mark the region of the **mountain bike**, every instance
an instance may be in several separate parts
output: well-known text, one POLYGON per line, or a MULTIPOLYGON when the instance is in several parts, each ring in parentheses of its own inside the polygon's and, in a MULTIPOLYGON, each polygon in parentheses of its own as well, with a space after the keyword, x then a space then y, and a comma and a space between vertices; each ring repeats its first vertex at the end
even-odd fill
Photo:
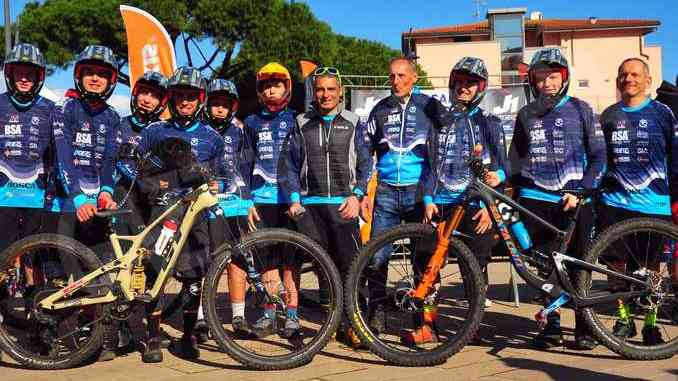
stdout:
MULTIPOLYGON (((661 262, 664 252, 672 253, 678 240, 678 227, 659 219, 641 218, 618 223, 603 231, 587 249, 582 260, 565 254, 572 238, 582 205, 589 201, 590 195, 574 191, 567 191, 581 198, 565 230, 560 229, 482 182, 487 170, 478 157, 472 157, 469 162, 472 178, 465 192, 465 201, 480 200, 488 207, 494 229, 506 246, 513 266, 518 274, 531 286, 545 293, 551 302, 534 316, 542 325, 549 314, 563 306, 581 309, 596 338, 609 349, 627 358, 645 360, 670 358, 678 352, 678 285, 672 283, 668 265, 661 262), (552 247, 523 249, 520 230, 512 228, 520 223, 520 217, 533 219, 554 233, 557 238, 552 247), (614 326, 621 320, 635 327, 641 320, 645 327, 656 328, 661 334, 661 342, 646 342, 637 335, 616 336, 614 326), (632 265, 621 271, 613 271, 609 257, 622 250, 632 265)), ((350 321, 363 342, 377 355, 396 364, 414 366, 432 365, 443 362, 464 347, 482 319, 482 303, 484 296, 477 287, 480 276, 477 264, 470 260, 471 254, 455 232, 465 212, 465 204, 460 204, 446 220, 436 226, 421 224, 404 224, 373 239, 354 262, 345 285, 345 303, 350 321), (398 339, 402 330, 415 329, 426 321, 434 325, 433 340, 421 345, 413 345, 398 339), (388 253, 387 273, 375 269, 375 258, 384 256, 384 252, 388 253), (429 316, 432 308, 437 309, 437 316, 429 316), (385 313, 386 319, 379 318, 385 313)))
MULTIPOLYGON (((135 306, 153 302, 161 296, 165 284, 172 274, 176 262, 184 247, 194 224, 205 215, 204 211, 217 208, 217 199, 204 180, 202 185, 167 193, 165 198, 173 203, 138 235, 130 236, 109 235, 114 259, 104 265, 91 249, 69 237, 53 234, 32 235, 14 243, 0 255, 0 348, 21 365, 34 369, 54 369, 75 367, 90 359, 101 346, 104 322, 113 320, 124 321, 129 319, 135 306), (170 218, 177 218, 178 231, 161 252, 154 251, 151 233, 170 218), (147 284, 144 268, 157 262, 157 275, 151 284, 147 284), (123 242, 130 247, 123 252, 123 242)), ((284 369, 308 363, 324 347, 339 324, 343 303, 342 288, 338 272, 327 253, 315 242, 298 233, 282 229, 263 229, 247 235, 241 241, 223 245, 213 253, 213 263, 204 285, 203 304, 210 329, 220 347, 236 360, 249 367, 257 369, 284 369), (265 338, 252 336, 242 337, 231 328, 231 316, 223 312, 230 309, 227 282, 222 283, 227 265, 236 259, 246 272, 249 290, 246 305, 248 316, 261 316, 264 305, 275 305, 278 319, 284 317, 286 309, 285 290, 262 279, 263 270, 260 265, 263 248, 291 248, 298 267, 297 286, 300 296, 317 301, 299 307, 300 329, 292 335, 284 337, 278 331, 265 338), (327 300, 321 305, 318 301, 319 287, 318 276, 324 277, 323 286, 327 300)), ((112 218, 131 211, 123 209, 97 212, 97 218, 112 218)))

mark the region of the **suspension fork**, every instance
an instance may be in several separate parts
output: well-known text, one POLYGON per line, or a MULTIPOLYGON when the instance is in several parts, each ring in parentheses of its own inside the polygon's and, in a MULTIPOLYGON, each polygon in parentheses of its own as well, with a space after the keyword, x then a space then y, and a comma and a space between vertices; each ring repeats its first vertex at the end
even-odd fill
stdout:
POLYGON ((429 260, 421 280, 412 294, 413 298, 423 300, 429 293, 438 277, 439 273, 447 255, 449 243, 449 239, 452 234, 459 226, 465 213, 464 207, 459 204, 454 210, 450 218, 439 224, 436 229, 436 245, 433 253, 429 260))

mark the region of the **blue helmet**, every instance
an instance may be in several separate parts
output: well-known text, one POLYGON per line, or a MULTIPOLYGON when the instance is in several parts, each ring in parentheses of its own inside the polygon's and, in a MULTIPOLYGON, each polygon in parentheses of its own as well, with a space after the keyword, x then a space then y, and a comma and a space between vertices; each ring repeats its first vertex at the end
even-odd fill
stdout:
POLYGON ((38 95, 44 84, 45 78, 45 70, 46 66, 45 59, 40 50, 36 47, 30 44, 22 43, 15 46, 5 59, 4 66, 4 73, 7 90, 12 97, 22 102, 31 102, 38 95), (38 68, 38 77, 31 89, 25 92, 20 91, 16 88, 12 73, 14 69, 17 65, 26 65, 38 68))
POLYGON ((147 71, 136 81, 131 93, 130 107, 133 115, 141 118, 146 122, 151 122, 159 119, 160 116, 165 109, 167 104, 167 84, 168 82, 165 76, 158 72, 154 71, 147 71), (150 112, 142 109, 137 106, 137 99, 140 89, 139 85, 142 85, 158 89, 160 93, 160 102, 156 109, 150 112))
POLYGON ((207 91, 207 106, 204 111, 204 118, 214 129, 221 133, 229 126, 234 116, 238 109, 239 103, 239 97, 236 86, 232 81, 224 79, 214 79, 208 84, 207 91), (231 101, 230 113, 226 119, 218 118, 213 117, 209 109, 211 99, 218 95, 226 95, 231 101))
POLYGON ((77 90, 84 99, 93 100, 106 101, 112 94, 117 82, 118 70, 118 64, 115 55, 111 49, 105 46, 97 45, 89 45, 79 54, 74 67, 74 82, 77 90), (109 80, 106 88, 103 92, 99 93, 90 92, 85 89, 82 83, 82 71, 87 65, 107 68, 110 72, 109 80))

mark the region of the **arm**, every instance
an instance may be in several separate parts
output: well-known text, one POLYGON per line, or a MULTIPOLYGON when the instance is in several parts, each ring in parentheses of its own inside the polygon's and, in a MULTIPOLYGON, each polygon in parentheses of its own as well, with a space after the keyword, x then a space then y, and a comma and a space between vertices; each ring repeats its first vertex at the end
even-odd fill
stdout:
POLYGON ((590 191, 599 187, 602 177, 606 170, 607 158, 607 150, 603 131, 599 122, 595 120, 591 108, 586 108, 584 116, 584 141, 586 152, 587 166, 582 181, 582 186, 586 191, 590 191))
POLYGON ((54 146, 56 153, 56 168, 57 176, 67 197, 72 198, 76 209, 85 203, 86 197, 82 192, 79 186, 79 179, 80 175, 79 170, 73 163, 73 125, 67 116, 65 110, 68 103, 57 107, 53 120, 53 125, 52 134, 54 141, 54 146))
POLYGON ((667 162, 669 166, 668 171, 670 193, 672 202, 678 200, 678 121, 673 113, 669 110, 667 110, 666 125, 666 129, 668 133, 667 148, 667 162))
POLYGON ((120 119, 116 112, 113 118, 112 122, 108 129, 106 137, 105 150, 102 167, 100 175, 100 193, 105 192, 109 193, 111 195, 113 194, 115 165, 115 161, 120 144, 120 119))
POLYGON ((512 141, 509 150, 508 161, 510 166, 508 175, 511 183, 514 186, 519 185, 519 181, 522 163, 523 160, 527 157, 529 142, 526 127, 523 122, 523 113, 522 110, 518 114, 514 127, 512 141))
POLYGON ((301 187, 300 176, 301 168, 305 153, 303 138, 300 129, 299 123, 296 122, 294 128, 288 135, 285 140, 281 154, 281 167, 278 172, 278 185, 283 193, 291 203, 300 203, 301 199, 301 187))
POLYGON ((500 184, 505 183, 507 176, 507 157, 505 145, 504 133, 500 119, 490 114, 487 118, 487 127, 484 132, 488 143, 488 147, 491 159, 490 171, 496 172, 500 184))
POLYGON ((367 133, 367 125, 360 121, 358 121, 355 132, 354 143, 357 152, 356 173, 356 185, 352 192, 360 197, 367 195, 367 188, 373 165, 373 156, 370 151, 370 139, 367 133))

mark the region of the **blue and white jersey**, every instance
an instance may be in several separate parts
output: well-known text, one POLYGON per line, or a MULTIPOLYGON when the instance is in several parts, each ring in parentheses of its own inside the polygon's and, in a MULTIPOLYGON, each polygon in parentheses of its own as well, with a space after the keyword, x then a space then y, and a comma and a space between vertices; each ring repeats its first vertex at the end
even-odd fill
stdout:
POLYGON ((32 104, 26 107, 19 106, 13 101, 7 92, 0 96, 0 150, 0 203, 0 207, 42 208, 45 206, 45 192, 47 184, 47 176, 51 169, 52 154, 50 147, 53 120, 56 110, 54 103, 47 99, 38 96, 32 104))
POLYGON ((244 130, 246 144, 253 152, 253 169, 248 183, 252 194, 252 199, 255 203, 274 204, 285 204, 289 202, 282 192, 278 192, 278 172, 280 155, 288 135, 296 124, 295 115, 292 111, 287 109, 272 114, 265 111, 260 111, 246 118, 244 130))
POLYGON ((427 143, 432 127, 439 128, 442 117, 446 112, 445 108, 435 99, 423 94, 412 94, 407 104, 403 106, 394 96, 390 96, 377 103, 370 113, 367 124, 367 134, 370 141, 370 155, 376 151, 377 161, 376 166, 379 181, 398 186, 404 186, 416 184, 422 181, 422 174, 428 170, 427 143))
POLYGON ((604 111, 601 117, 601 122, 608 148, 608 165, 609 171, 606 178, 610 186, 602 195, 602 201, 608 205, 647 214, 670 215, 670 179, 676 179, 678 172, 678 157, 675 153, 678 148, 678 122, 669 108, 663 104, 648 98, 643 104, 632 108, 625 107, 621 102, 611 106, 604 111))
MULTIPOLYGON (((121 150, 124 145, 129 145, 138 148, 142 138, 141 132, 146 126, 138 121, 133 115, 128 115, 121 120, 119 132, 121 145, 120 146, 121 150)), ((131 184, 136 175, 136 161, 130 158, 118 159, 116 163, 116 182, 120 183, 121 182, 127 185, 131 184)))
POLYGON ((244 147, 245 143, 244 138, 243 126, 241 122, 235 118, 233 118, 230 125, 222 131, 222 138, 225 144, 223 159, 219 176, 224 178, 220 182, 220 191, 217 195, 220 207, 223 211, 225 217, 242 216, 247 216, 249 207, 253 206, 243 171, 248 171, 247 163, 244 156, 244 147))
POLYGON ((519 183, 521 187, 520 196, 550 202, 559 202, 562 196, 559 192, 566 190, 580 190, 589 191, 598 187, 606 166, 606 148, 603 133, 599 123, 595 121, 591 107, 586 103, 576 98, 565 96, 554 108, 544 115, 539 115, 539 107, 535 101, 520 109, 517 117, 512 144, 512 148, 520 159, 520 176, 519 183))

